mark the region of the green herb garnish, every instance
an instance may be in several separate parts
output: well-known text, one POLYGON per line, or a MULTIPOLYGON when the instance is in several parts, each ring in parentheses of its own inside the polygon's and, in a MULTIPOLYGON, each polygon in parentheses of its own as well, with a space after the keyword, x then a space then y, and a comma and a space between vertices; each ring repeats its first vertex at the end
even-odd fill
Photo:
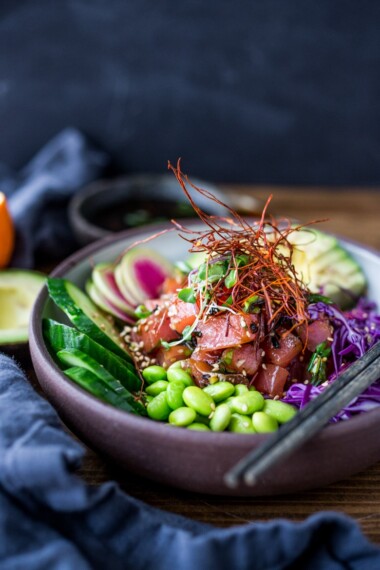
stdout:
POLYGON ((196 298, 194 290, 192 287, 187 287, 189 288, 184 288, 179 291, 178 294, 178 298, 185 302, 194 304, 196 302, 196 298))
POLYGON ((325 342, 318 344, 311 358, 307 369, 312 375, 311 382, 315 387, 326 381, 326 373, 328 357, 330 356, 331 352, 331 348, 325 342))

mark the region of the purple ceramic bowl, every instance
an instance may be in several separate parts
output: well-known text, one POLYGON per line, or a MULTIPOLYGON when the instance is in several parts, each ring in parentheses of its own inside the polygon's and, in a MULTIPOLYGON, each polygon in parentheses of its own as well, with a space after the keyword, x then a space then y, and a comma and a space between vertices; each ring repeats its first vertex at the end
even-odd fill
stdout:
MULTIPOLYGON (((45 286, 35 303, 30 328, 30 349, 37 376, 47 398, 54 406, 65 424, 88 445, 117 463, 121 468, 169 485, 197 492, 239 496, 281 494, 326 485, 362 470, 380 459, 380 407, 349 420, 326 427, 319 435, 266 475, 253 488, 242 484, 233 490, 225 486, 223 476, 236 462, 266 439, 266 435, 242 435, 225 432, 219 433, 190 431, 132 415, 114 408, 96 399, 69 380, 59 369, 47 350, 42 333, 42 319, 47 316, 63 322, 64 318, 50 300, 45 286)), ((57 267, 52 275, 70 279, 82 288, 94 264, 115 259, 128 245, 163 228, 150 226, 109 236, 77 252, 57 267)), ((369 283, 369 296, 380 305, 380 286, 378 282, 380 271, 380 254, 346 240, 340 240, 364 269, 369 283)), ((173 260, 184 258, 188 244, 173 233, 168 233, 151 242, 150 246, 173 260)))

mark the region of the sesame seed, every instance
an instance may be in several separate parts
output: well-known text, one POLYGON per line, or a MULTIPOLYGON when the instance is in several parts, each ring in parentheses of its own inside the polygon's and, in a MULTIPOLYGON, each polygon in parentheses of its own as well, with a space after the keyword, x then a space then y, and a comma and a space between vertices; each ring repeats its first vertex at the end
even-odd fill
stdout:
POLYGON ((273 400, 279 400, 280 399, 279 395, 275 395, 277 396, 274 396, 273 400))
POLYGON ((265 371, 267 368, 266 364, 264 363, 263 362, 262 367, 265 371))

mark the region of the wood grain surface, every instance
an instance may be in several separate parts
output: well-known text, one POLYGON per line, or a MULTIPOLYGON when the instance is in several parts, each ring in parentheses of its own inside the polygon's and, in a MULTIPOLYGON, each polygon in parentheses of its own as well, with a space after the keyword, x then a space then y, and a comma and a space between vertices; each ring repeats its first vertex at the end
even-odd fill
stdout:
MULTIPOLYGON (((278 517, 299 521, 316 512, 327 510, 344 512, 356 519, 367 536, 380 545, 380 463, 361 473, 328 487, 286 496, 259 498, 237 498, 200 495, 165 487, 156 483, 122 472, 119 468, 87 448, 83 466, 79 472, 89 484, 97 485, 111 479, 117 481, 127 493, 153 506, 201 521, 223 527, 258 521, 267 521, 278 517)), ((380 250, 380 193, 365 189, 357 190, 310 189, 247 187, 229 187, 232 196, 249 206, 253 197, 264 201, 271 192, 274 196, 271 207, 272 212, 306 221, 324 218, 330 218, 321 227, 371 246, 380 250)), ((29 375, 33 385, 36 379, 29 366, 29 375)))

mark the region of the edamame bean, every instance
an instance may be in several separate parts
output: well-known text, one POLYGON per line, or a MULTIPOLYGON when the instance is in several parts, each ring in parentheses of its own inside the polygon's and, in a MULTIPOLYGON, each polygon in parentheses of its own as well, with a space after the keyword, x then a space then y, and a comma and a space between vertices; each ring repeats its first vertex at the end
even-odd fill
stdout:
POLYGON ((167 375, 166 371, 163 367, 156 365, 151 365, 146 368, 142 371, 142 375, 145 381, 149 384, 151 384, 161 380, 165 380, 167 379, 167 375))
POLYGON ((263 411, 269 415, 275 418, 280 424, 285 423, 291 420, 297 412, 297 408, 287 403, 276 400, 265 399, 263 411))
POLYGON ((193 409, 186 407, 180 407, 170 413, 169 418, 169 423, 170 423, 179 427, 184 427, 189 425, 194 422, 196 417, 196 413, 193 409))
POLYGON ((250 415, 255 412, 263 409, 264 403, 264 399, 262 395, 257 391, 249 391, 241 395, 234 397, 230 404, 231 410, 236 413, 250 415))
POLYGON ((145 395, 145 399, 146 403, 147 404, 153 400, 154 398, 153 396, 149 395, 145 395))
POLYGON ((159 420, 163 421, 167 420, 169 416, 172 411, 167 402, 166 396, 166 392, 162 392, 155 397, 147 406, 147 412, 149 417, 155 420, 159 420))
POLYGON ((252 423, 255 430, 259 433, 266 433, 273 432, 277 431, 278 427, 278 423, 276 419, 262 411, 258 411, 253 414, 252 419, 252 423))
POLYGON ((179 361, 176 361, 169 366, 167 370, 176 369, 182 369, 182 360, 177 360, 179 361))
POLYGON ((224 431, 228 427, 231 420, 231 410, 227 404, 220 404, 216 409, 210 421, 210 427, 212 431, 224 431))
POLYGON ((233 384, 227 381, 221 381, 223 382, 218 382, 214 384, 211 384, 202 389, 203 391, 210 395, 216 403, 218 403, 233 395, 235 390, 235 388, 233 384))
POLYGON ((209 427, 209 425, 210 421, 208 417, 204 416, 201 415, 197 413, 196 416, 195 423, 201 423, 209 427))
POLYGON ((210 431, 209 427, 207 425, 200 423, 194 422, 196 423, 193 423, 188 426, 187 425, 187 429, 198 431, 210 431))
POLYGON ((167 401, 170 407, 174 410, 184 406, 184 403, 182 395, 185 388, 186 387, 184 383, 180 381, 175 381, 167 383, 168 385, 166 393, 167 397, 167 401))
POLYGON ((182 395, 185 403, 188 407, 192 408, 201 415, 205 416, 209 416, 211 412, 215 410, 215 405, 214 401, 210 395, 205 392, 200 388, 196 386, 190 386, 186 387, 182 395))
POLYGON ((181 368, 172 368, 170 367, 167 372, 167 378, 169 382, 177 381, 181 381, 182 382, 187 386, 193 386, 194 382, 190 374, 186 371, 181 368))
POLYGON ((169 384, 170 383, 164 380, 159 380, 146 387, 146 393, 152 396, 156 396, 160 393, 166 391, 169 384))
POLYGON ((247 416, 237 413, 233 413, 228 427, 229 431, 236 433, 245 433, 243 434, 255 433, 255 430, 253 426, 251 418, 247 416))
POLYGON ((247 392, 248 392, 248 387, 244 384, 238 384, 234 386, 236 387, 235 388, 234 395, 237 396, 241 395, 247 392))

